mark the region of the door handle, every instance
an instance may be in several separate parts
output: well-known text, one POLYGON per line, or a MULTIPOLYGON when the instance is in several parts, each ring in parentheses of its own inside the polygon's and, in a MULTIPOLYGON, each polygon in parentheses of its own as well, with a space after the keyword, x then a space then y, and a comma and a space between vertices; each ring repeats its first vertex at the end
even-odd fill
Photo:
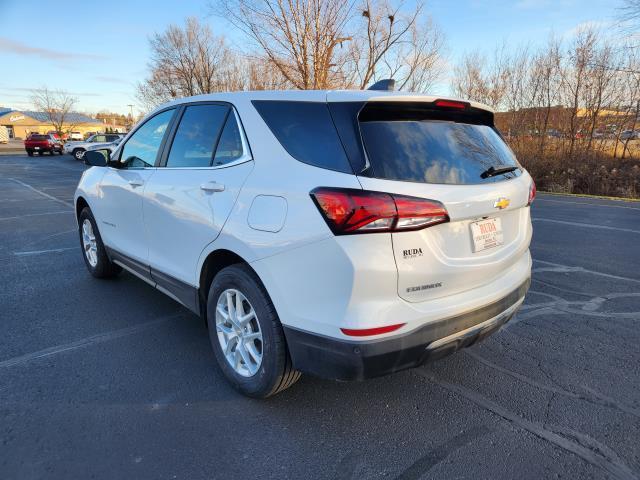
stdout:
POLYGON ((225 186, 222 184, 212 181, 213 182, 209 182, 201 184, 200 188, 205 191, 212 192, 221 192, 225 190, 225 186))
POLYGON ((144 182, 142 180, 132 179, 130 180, 128 180, 129 185, 130 185, 135 188, 136 187, 142 186, 144 182))

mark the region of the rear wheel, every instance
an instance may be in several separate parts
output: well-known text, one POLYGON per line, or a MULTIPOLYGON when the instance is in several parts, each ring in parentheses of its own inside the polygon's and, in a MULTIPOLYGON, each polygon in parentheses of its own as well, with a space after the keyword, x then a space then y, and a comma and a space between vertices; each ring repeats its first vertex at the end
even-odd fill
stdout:
POLYGON ((108 278, 113 277, 120 273, 122 268, 109 260, 106 250, 103 244, 94 218, 89 208, 85 207, 78 218, 80 243, 82 248, 84 261, 90 273, 97 278, 108 278))
POLYGON ((266 291, 253 271, 247 265, 232 265, 221 270, 214 279, 209 290, 207 305, 207 320, 210 339, 218 364, 229 382, 238 390, 245 395, 258 398, 266 398, 288 388, 300 378, 300 373, 294 369, 287 348, 283 330, 274 307, 266 291))
POLYGON ((33 156, 33 151, 29 150, 27 150, 27 155, 31 157, 33 156))

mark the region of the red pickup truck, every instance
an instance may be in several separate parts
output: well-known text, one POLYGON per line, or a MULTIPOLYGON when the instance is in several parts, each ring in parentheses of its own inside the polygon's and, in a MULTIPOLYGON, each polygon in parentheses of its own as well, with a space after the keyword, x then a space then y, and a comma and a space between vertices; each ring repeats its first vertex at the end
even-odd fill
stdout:
POLYGON ((62 155, 63 153, 63 143, 50 134, 30 134, 24 142, 26 152, 30 157, 35 153, 42 155, 45 151, 52 155, 56 152, 62 155))

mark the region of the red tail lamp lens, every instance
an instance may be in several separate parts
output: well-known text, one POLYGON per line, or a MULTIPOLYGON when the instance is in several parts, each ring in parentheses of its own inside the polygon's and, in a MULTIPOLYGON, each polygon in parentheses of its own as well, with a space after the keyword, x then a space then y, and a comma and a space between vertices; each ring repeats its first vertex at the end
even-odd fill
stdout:
POLYGON ((532 180, 529 191, 528 204, 529 205, 531 205, 534 200, 536 196, 537 191, 536 186, 534 181, 532 180))
POLYGON ((411 230, 415 230, 424 228, 449 221, 449 217, 445 208, 440 202, 432 200, 385 193, 360 190, 321 187, 312 191, 311 195, 328 225, 335 235, 411 230))

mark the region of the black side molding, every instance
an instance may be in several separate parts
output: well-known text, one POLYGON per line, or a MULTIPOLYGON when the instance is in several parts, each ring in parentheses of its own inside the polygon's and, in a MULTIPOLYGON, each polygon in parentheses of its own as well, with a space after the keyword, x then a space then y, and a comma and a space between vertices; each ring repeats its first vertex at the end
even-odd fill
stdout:
POLYGON ((158 270, 153 268, 118 251, 112 248, 104 246, 111 261, 118 263, 127 270, 141 277, 155 287, 167 293, 184 306, 198 315, 201 315, 199 297, 197 288, 158 270))

